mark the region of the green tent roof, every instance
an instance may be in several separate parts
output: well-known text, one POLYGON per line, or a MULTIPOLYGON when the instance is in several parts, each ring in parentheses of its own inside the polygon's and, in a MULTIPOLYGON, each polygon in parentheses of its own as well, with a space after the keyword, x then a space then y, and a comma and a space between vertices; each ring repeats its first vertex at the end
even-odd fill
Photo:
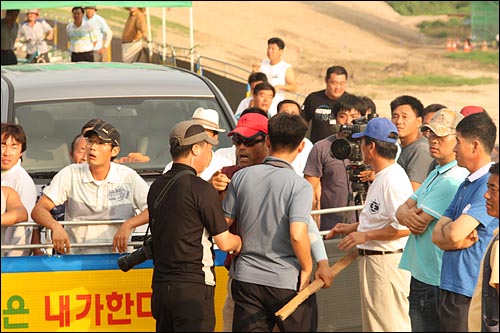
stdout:
POLYGON ((192 1, 1 1, 1 10, 14 9, 45 8, 68 7, 82 6, 80 7, 90 6, 107 7, 105 6, 122 7, 192 7, 192 1))

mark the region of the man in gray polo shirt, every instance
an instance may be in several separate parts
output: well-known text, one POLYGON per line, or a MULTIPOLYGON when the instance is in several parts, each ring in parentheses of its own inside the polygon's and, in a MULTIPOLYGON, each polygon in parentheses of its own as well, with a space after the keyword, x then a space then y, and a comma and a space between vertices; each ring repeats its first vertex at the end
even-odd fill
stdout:
POLYGON ((278 310, 299 291, 308 286, 312 273, 312 261, 308 228, 312 203, 312 186, 294 171, 290 164, 303 148, 303 142, 307 129, 307 123, 298 115, 282 113, 274 116, 269 120, 268 127, 269 137, 265 139, 270 146, 270 156, 266 157, 263 163, 247 167, 236 172, 230 182, 223 203, 224 212, 229 225, 237 219, 237 228, 243 244, 240 254, 236 256, 231 266, 230 274, 233 279, 231 289, 235 305, 233 319, 233 331, 240 332, 255 330, 272 331, 276 323, 282 331, 317 331, 317 312, 315 295, 310 296, 286 321, 280 323, 274 313, 278 310))

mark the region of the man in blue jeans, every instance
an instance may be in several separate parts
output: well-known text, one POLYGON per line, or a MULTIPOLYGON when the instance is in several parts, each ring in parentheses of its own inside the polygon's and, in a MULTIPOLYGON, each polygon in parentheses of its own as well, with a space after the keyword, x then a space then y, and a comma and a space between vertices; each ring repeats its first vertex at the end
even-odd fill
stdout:
POLYGON ((471 299, 478 277, 481 259, 496 227, 486 210, 485 200, 483 196, 487 189, 488 171, 491 165, 491 154, 496 138, 497 128, 490 116, 485 112, 468 115, 457 124, 456 133, 457 142, 454 149, 458 165, 467 168, 470 173, 460 186, 451 203, 437 223, 432 233, 432 241, 444 251, 441 270, 439 312, 441 332, 468 332, 468 313, 471 299))
POLYGON ((457 166, 454 150, 456 140, 455 129, 457 123, 464 117, 458 112, 443 108, 435 113, 430 122, 421 128, 421 132, 428 132, 427 139, 429 143, 430 154, 435 160, 437 165, 430 173, 419 188, 397 209, 396 216, 399 222, 410 229, 411 233, 406 244, 399 267, 411 273, 409 304, 409 313, 413 332, 439 332, 439 317, 438 313, 440 276, 443 251, 432 243, 432 232, 437 222, 450 203, 459 186, 468 174, 467 169, 457 166))

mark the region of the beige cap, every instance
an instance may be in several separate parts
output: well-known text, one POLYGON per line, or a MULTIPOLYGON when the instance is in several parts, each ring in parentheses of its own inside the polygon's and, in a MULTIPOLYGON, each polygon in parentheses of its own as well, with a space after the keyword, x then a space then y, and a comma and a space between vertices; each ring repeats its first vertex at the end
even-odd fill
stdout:
POLYGON ((220 132, 225 132, 226 130, 219 127, 219 114, 216 110, 210 109, 206 109, 199 107, 193 112, 192 119, 197 121, 206 129, 215 131, 220 132))
POLYGON ((209 136, 202 125, 198 122, 194 120, 186 120, 188 121, 183 121, 175 125, 170 134, 170 140, 176 138, 181 146, 187 146, 205 141, 213 145, 218 145, 218 141, 214 138, 209 136))
POLYGON ((465 117, 459 112, 455 111, 445 108, 443 108, 435 113, 430 122, 430 123, 425 125, 420 128, 422 132, 428 129, 432 131, 436 136, 441 137, 456 133, 456 125, 465 117))
POLYGON ((27 13, 32 13, 39 14, 40 12, 40 10, 38 9, 29 9, 28 8, 27 13))

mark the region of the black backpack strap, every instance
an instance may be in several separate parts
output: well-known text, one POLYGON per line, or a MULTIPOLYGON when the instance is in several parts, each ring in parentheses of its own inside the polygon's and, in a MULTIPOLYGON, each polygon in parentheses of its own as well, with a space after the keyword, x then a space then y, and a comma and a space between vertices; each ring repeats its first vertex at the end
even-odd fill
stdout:
MULTIPOLYGON (((172 186, 175 182, 176 180, 185 175, 189 174, 196 175, 192 170, 181 170, 170 179, 162 189, 158 196, 157 197, 153 205, 153 209, 157 209, 158 208, 165 197, 168 191, 172 186)), ((149 212, 150 216, 148 226, 145 235, 145 239, 146 239, 150 228, 153 223, 154 225, 154 218, 151 214, 151 209, 149 212)))
POLYGON ((156 209, 158 208, 161 202, 162 202, 168 191, 178 178, 179 179, 181 176, 189 174, 193 174, 192 170, 181 170, 181 171, 174 175, 167 183, 159 194, 154 203, 153 208, 156 209))

